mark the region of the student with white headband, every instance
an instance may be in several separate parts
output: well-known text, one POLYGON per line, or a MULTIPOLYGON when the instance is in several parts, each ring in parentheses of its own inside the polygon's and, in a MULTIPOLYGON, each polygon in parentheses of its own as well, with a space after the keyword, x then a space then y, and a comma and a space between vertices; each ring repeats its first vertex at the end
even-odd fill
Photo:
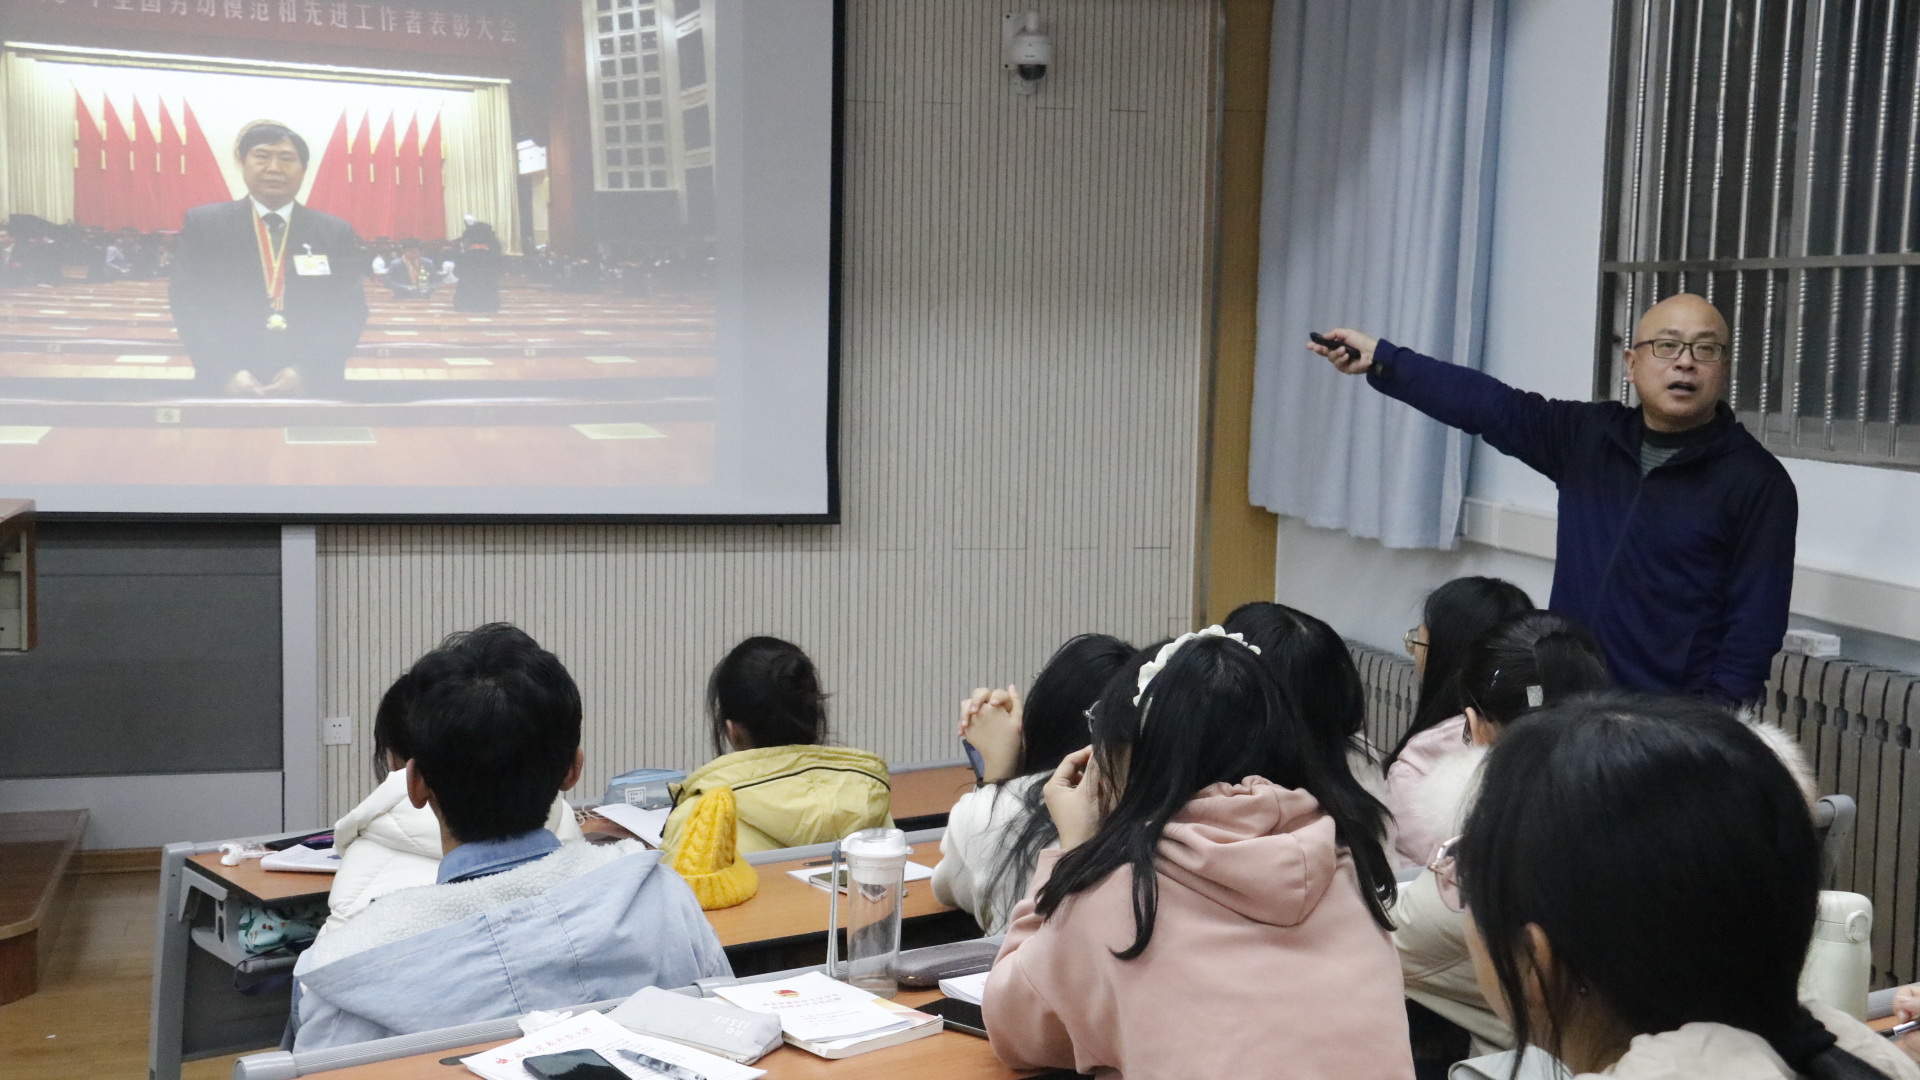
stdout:
POLYGON ((1196 1076, 1283 1075, 1300 1080, 1407 1080, 1413 1076, 1398 964, 1387 934, 1393 876, 1381 844, 1361 810, 1369 798, 1350 775, 1330 769, 1301 717, 1243 639, 1214 626, 1134 656, 1090 713, 1093 745, 1066 758, 1045 786, 1045 803, 1059 830, 1060 850, 1042 853, 1029 894, 1019 903, 985 992, 985 1022, 997 1054, 1016 1068, 1063 1067, 1138 1080, 1196 1076))

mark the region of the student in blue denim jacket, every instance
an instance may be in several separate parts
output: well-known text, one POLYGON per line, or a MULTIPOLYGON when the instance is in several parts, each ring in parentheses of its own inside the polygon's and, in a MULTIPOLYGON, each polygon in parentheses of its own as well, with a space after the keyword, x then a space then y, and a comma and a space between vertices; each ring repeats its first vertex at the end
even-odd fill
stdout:
POLYGON ((577 687, 557 658, 515 627, 495 623, 451 638, 409 672, 415 696, 407 718, 407 790, 413 805, 431 807, 439 821, 443 852, 436 883, 389 893, 303 955, 294 972, 298 984, 295 1051, 311 1050, 627 995, 645 986, 679 987, 732 970, 690 887, 635 840, 600 846, 561 841, 545 826, 557 793, 577 782, 584 764, 579 744, 582 709, 577 687))

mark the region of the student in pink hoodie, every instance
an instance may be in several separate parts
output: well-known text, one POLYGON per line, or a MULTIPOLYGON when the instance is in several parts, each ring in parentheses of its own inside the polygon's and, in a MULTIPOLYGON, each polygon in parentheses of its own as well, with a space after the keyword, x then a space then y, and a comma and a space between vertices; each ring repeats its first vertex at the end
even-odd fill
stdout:
POLYGON ((1316 755, 1308 728, 1248 645, 1215 626, 1135 657, 1090 713, 1093 745, 1067 758, 1048 782, 1044 797, 1060 834, 1060 850, 1043 853, 1030 890, 1018 906, 986 987, 984 1014, 995 1051, 1015 1068, 1063 1067, 1131 1080, 1270 1076, 1301 1080, 1409 1080, 1413 1076, 1399 968, 1383 903, 1395 884, 1379 834, 1363 825, 1370 796, 1316 755))

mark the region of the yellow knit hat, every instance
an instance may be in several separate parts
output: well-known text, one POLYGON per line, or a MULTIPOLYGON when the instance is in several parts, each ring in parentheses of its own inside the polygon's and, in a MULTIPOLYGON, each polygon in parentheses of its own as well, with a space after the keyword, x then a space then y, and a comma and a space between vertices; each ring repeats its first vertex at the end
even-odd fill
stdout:
POLYGON ((714 910, 735 906, 749 900, 758 892, 758 877, 754 868, 737 853, 737 811, 733 789, 720 785, 705 792, 691 814, 681 835, 679 846, 671 855, 670 866, 689 883, 704 910, 714 910))

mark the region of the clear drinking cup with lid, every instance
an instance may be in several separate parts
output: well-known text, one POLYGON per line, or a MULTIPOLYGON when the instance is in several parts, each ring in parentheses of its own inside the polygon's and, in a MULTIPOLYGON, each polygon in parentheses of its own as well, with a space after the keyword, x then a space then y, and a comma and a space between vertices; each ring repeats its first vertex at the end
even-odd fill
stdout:
POLYGON ((832 881, 847 881, 847 965, 843 972, 838 962, 839 888, 831 890, 827 962, 828 975, 889 999, 897 994, 897 972, 903 914, 905 869, 911 850, 903 831, 896 828, 870 828, 855 832, 835 846, 832 881))

